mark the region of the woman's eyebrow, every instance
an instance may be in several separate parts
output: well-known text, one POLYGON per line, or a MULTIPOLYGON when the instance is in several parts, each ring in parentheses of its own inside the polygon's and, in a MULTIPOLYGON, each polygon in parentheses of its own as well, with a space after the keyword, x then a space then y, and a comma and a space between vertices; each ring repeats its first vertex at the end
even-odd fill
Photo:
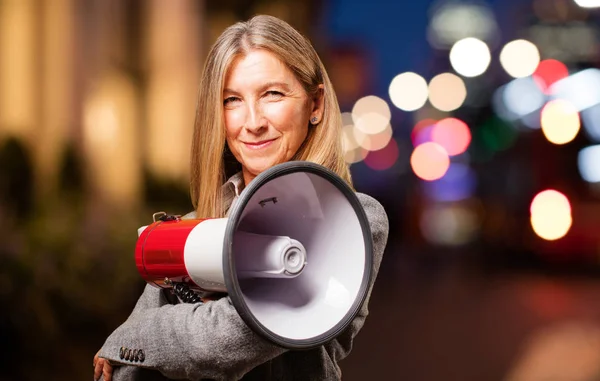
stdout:
POLYGON ((278 81, 268 81, 270 82, 266 82, 262 87, 263 91, 264 90, 271 87, 280 87, 284 89, 285 91, 289 91, 290 87, 287 83, 278 81))
POLYGON ((237 91, 234 90, 229 88, 224 88, 223 90, 223 94, 238 94, 237 91))
MULTIPOLYGON (((285 91, 290 91, 290 87, 286 82, 276 81, 269 81, 265 83, 259 88, 259 92, 265 91, 267 89, 273 87, 279 87, 283 89, 285 91)), ((239 92, 233 89, 229 88, 224 88, 223 93, 224 94, 239 94, 239 92)))

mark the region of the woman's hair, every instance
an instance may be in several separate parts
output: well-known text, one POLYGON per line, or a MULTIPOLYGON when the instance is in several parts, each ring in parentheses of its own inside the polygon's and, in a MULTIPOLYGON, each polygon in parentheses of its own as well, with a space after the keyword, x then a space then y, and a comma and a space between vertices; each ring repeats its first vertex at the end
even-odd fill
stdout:
POLYGON ((223 97, 224 81, 228 70, 235 59, 257 49, 266 50, 278 57, 294 74, 310 97, 316 96, 319 89, 319 85, 323 83, 324 111, 319 123, 309 127, 306 139, 292 159, 314 162, 330 169, 352 186, 349 168, 345 161, 341 144, 342 123, 340 109, 330 80, 320 59, 309 41, 286 22, 271 16, 259 15, 245 22, 239 22, 227 28, 217 40, 210 50, 205 64, 199 88, 198 100, 191 152, 191 161, 190 186, 192 202, 199 218, 219 218, 224 216, 221 194, 221 187, 228 177, 242 169, 227 147, 223 111, 223 97))

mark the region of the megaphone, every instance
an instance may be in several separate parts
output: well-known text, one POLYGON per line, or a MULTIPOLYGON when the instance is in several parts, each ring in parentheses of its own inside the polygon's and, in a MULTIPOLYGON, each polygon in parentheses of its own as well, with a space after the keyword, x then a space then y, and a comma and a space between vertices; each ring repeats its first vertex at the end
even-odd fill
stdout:
POLYGON ((190 219, 175 218, 157 221, 140 229, 135 255, 137 269, 145 280, 156 287, 167 288, 183 283, 195 290, 227 293, 239 315, 251 329, 273 343, 289 349, 308 349, 322 345, 339 335, 351 322, 359 311, 369 290, 373 256, 373 242, 366 214, 354 191, 336 174, 323 166, 303 161, 293 161, 274 166, 262 172, 243 190, 226 218, 190 219))

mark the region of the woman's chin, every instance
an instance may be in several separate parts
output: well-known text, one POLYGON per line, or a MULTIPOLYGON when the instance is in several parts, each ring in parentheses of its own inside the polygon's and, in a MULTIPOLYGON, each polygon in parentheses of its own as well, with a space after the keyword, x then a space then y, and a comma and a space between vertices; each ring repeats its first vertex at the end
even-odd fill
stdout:
POLYGON ((249 163, 249 165, 244 166, 245 170, 254 177, 258 176, 259 174, 268 169, 278 164, 279 164, 279 162, 274 160, 262 160, 253 163, 249 163))

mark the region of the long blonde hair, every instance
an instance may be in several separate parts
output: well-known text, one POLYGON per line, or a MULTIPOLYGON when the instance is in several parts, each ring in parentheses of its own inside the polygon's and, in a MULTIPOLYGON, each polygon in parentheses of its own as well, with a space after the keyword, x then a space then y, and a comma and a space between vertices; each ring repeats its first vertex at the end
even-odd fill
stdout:
POLYGON ((221 185, 234 173, 230 173, 241 168, 227 147, 223 111, 223 93, 225 76, 234 59, 255 49, 263 49, 277 56, 294 74, 301 83, 309 96, 315 96, 319 90, 319 85, 323 83, 324 112, 320 122, 316 125, 310 126, 307 137, 292 160, 301 160, 313 162, 324 166, 338 175, 352 187, 352 181, 348 165, 345 161, 341 144, 342 123, 339 105, 330 80, 320 59, 309 41, 286 22, 271 16, 259 15, 245 22, 239 22, 227 28, 216 41, 210 50, 206 61, 200 83, 191 155, 190 194, 198 217, 206 218, 211 217, 218 218, 224 216, 224 208, 221 197, 221 185))

